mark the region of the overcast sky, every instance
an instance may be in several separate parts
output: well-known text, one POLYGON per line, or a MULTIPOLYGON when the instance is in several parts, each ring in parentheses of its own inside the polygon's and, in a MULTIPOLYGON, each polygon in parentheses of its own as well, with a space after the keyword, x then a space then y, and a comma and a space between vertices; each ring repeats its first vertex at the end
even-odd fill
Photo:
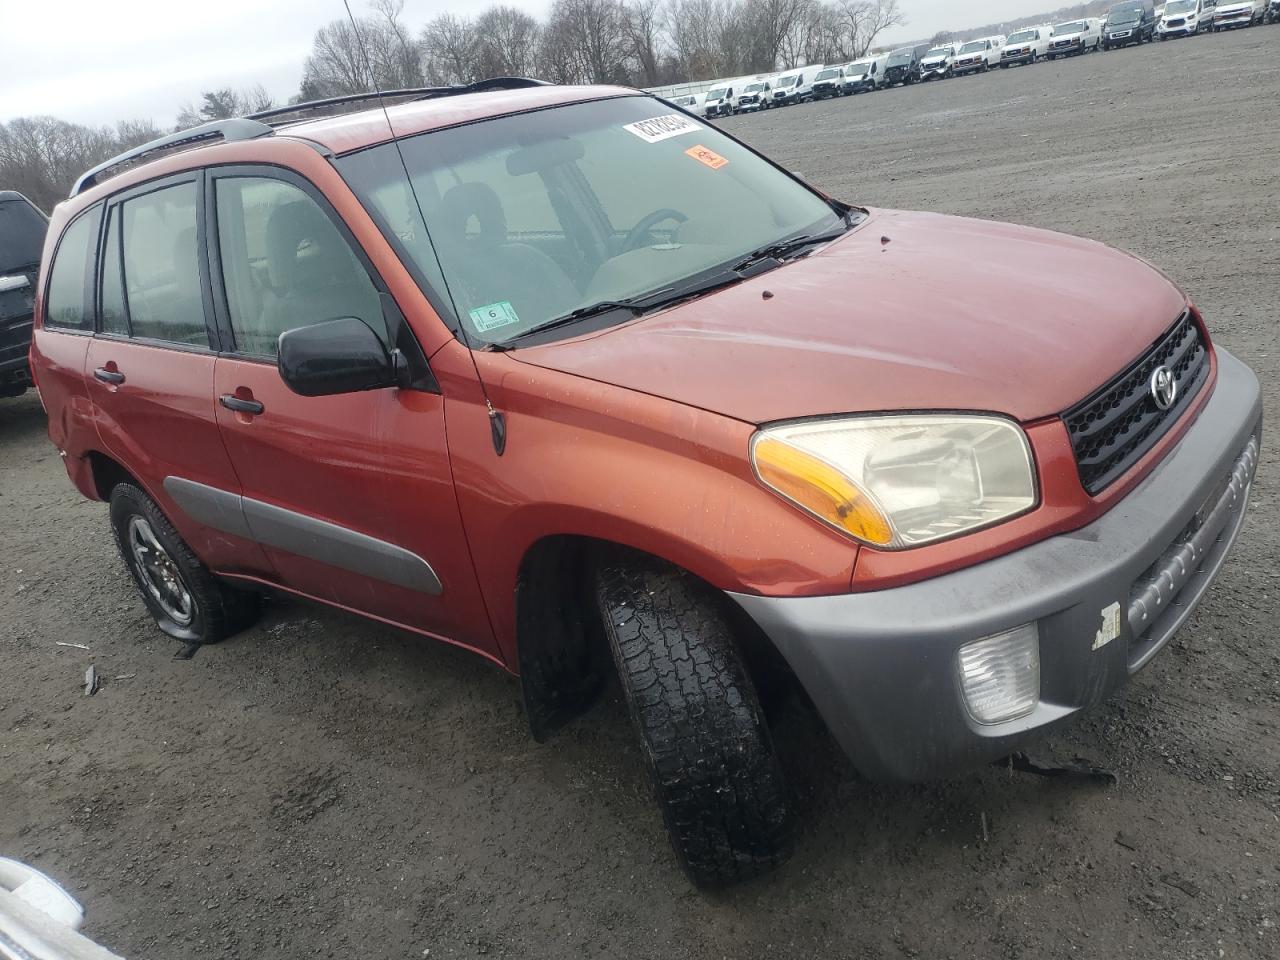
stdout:
MULTIPOLYGON (((280 101, 296 92, 312 36, 320 25, 345 15, 341 0, 126 0, 120 3, 83 0, 4 0, 0 21, 0 122, 24 115, 50 114, 82 123, 105 124, 124 119, 154 119, 160 126, 171 126, 180 106, 197 98, 201 90, 221 86, 244 87, 260 82, 280 101)), ((1059 7, 1059 0, 899 0, 909 22, 884 36, 890 41, 927 37, 939 30, 957 29, 1059 7)), ((415 30, 437 13, 476 14, 493 0, 406 0, 405 17, 415 30)), ((551 0, 504 0, 542 18, 551 0)), ((359 16, 366 0, 352 0, 359 16)))

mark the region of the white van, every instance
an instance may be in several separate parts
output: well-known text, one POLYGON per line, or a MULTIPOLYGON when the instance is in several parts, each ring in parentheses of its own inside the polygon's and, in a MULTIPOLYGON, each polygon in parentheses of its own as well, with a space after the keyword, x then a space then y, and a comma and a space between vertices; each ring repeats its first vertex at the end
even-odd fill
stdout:
POLYGON ((812 99, 816 100, 831 97, 844 96, 844 73, 842 67, 825 67, 815 75, 812 86, 812 99))
POLYGON ((921 80, 945 79, 952 75, 953 62, 960 47, 958 43, 938 46, 929 50, 921 60, 920 65, 921 69, 920 76, 921 80))
POLYGON ((733 115, 736 111, 735 91, 731 81, 717 81, 707 93, 704 103, 705 110, 704 115, 708 118, 733 115))
POLYGON ((952 73, 957 76, 967 73, 985 72, 1000 63, 1005 38, 1001 36, 974 39, 961 46, 953 62, 952 73))
POLYGON ((1263 23, 1267 15, 1268 0, 1218 0, 1212 27, 1213 32, 1240 27, 1247 27, 1263 23))
POLYGON ((671 104, 697 116, 706 117, 706 111, 703 95, 697 94, 674 96, 665 99, 671 104))
POLYGON ((812 86, 814 77, 822 69, 822 65, 815 65, 780 75, 773 85, 772 100, 774 107, 804 102, 812 96, 812 86))
POLYGON ((1157 24, 1156 34, 1161 41, 1180 36, 1195 36, 1202 32, 1207 32, 1215 27, 1216 8, 1212 0, 1169 0, 1157 24))
POLYGON ((1098 18, 1083 18, 1054 26, 1049 49, 1046 55, 1050 60, 1063 56, 1077 55, 1098 50, 1100 47, 1104 21, 1098 18))
POLYGON ((844 68, 844 90, 846 94, 850 94, 874 91, 880 87, 880 81, 887 55, 850 62, 844 68))
POLYGON ((1052 34, 1052 26, 1040 26, 1017 31, 1008 37, 1002 51, 1000 65, 1003 69, 1016 64, 1033 64, 1048 52, 1052 34))
POLYGON ((737 112, 755 112, 769 107, 771 103, 772 86, 767 80, 756 80, 745 84, 737 98, 736 106, 737 112))

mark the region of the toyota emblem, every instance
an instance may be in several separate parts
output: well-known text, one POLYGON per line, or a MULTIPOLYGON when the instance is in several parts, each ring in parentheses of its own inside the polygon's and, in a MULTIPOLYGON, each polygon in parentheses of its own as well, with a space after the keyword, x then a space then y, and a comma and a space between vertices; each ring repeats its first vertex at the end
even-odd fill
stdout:
POLYGON ((1178 385, 1173 373, 1167 366, 1160 366, 1153 372, 1149 384, 1149 391, 1157 407, 1161 410, 1168 410, 1173 406, 1177 398, 1178 385))

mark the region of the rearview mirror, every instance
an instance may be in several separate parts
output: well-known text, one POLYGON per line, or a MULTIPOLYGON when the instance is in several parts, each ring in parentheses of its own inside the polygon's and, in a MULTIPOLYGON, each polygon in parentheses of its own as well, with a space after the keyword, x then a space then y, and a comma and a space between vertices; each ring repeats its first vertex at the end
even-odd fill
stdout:
POLYGON ((371 328, 360 319, 347 317, 289 330, 280 336, 278 347, 278 369, 285 384, 296 394, 311 397, 343 394, 396 386, 398 382, 397 363, 383 342, 371 328))

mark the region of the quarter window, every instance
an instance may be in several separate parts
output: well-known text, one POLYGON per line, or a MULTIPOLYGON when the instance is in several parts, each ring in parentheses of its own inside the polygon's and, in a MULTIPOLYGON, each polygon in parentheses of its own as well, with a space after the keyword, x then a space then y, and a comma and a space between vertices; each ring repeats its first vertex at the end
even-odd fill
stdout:
POLYGON ((216 181, 218 237, 229 315, 237 349, 242 353, 275 357, 279 335, 289 330, 339 318, 358 317, 387 341, 387 335, 380 297, 369 275, 329 216, 306 192, 291 184, 270 178, 228 177, 216 181))
POLYGON ((88 298, 90 270, 93 259, 92 253, 97 241, 102 210, 100 205, 74 221, 65 231, 56 252, 46 298, 45 324, 50 327, 79 330, 93 330, 93 315, 88 306, 88 298))
POLYGON ((123 246, 124 297, 129 327, 134 337, 208 348, 209 342, 204 312, 197 242, 197 184, 193 181, 160 189, 124 202, 120 211, 123 246))

